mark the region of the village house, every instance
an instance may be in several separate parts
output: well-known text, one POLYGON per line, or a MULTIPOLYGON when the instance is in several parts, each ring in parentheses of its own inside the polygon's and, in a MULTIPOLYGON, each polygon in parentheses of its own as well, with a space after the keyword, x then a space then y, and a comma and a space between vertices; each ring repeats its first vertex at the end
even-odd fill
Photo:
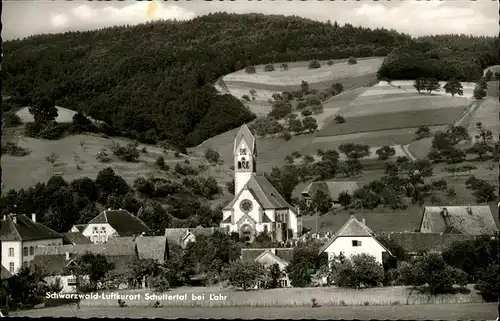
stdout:
POLYGON ((63 233, 63 243, 64 245, 69 244, 75 245, 80 244, 92 244, 92 242, 80 232, 66 232, 68 233, 63 233))
POLYGON ((497 221, 495 221, 491 206, 485 205, 469 205, 465 206, 425 206, 423 210, 423 215, 420 227, 420 232, 425 233, 438 233, 453 234, 476 235, 495 235, 498 231, 498 208, 496 208, 497 221))
POLYGON ((12 274, 16 274, 22 266, 29 266, 30 262, 34 259, 36 248, 43 245, 63 245, 63 235, 60 234, 36 221, 36 214, 32 214, 30 218, 23 214, 11 214, 9 215, 4 215, 0 230, 0 237, 2 249, 2 265, 12 274))
POLYGON ((349 258, 350 256, 364 253, 368 254, 374 257, 378 263, 383 264, 384 258, 387 255, 392 255, 386 247, 376 239, 372 230, 365 225, 366 221, 361 222, 352 214, 347 221, 321 249, 318 254, 321 254, 325 252, 328 254, 328 260, 330 263, 333 259, 342 255, 346 258, 349 258))
POLYGON ((317 182, 312 182, 304 189, 300 193, 303 198, 309 203, 316 194, 316 193, 321 192, 325 195, 331 198, 332 202, 332 207, 340 207, 340 194, 345 193, 352 196, 354 192, 358 189, 357 183, 352 181, 319 181, 317 182))
POLYGON ((168 241, 166 236, 139 236, 110 238, 107 244, 126 244, 131 242, 135 243, 137 255, 137 258, 141 260, 144 259, 150 259, 154 261, 159 264, 163 264, 167 261, 168 257, 168 241))
POLYGON ((273 240, 280 241, 300 237, 302 228, 298 219, 298 214, 295 208, 289 204, 263 175, 258 175, 256 167, 257 151, 256 140, 247 125, 243 125, 239 130, 234 141, 233 150, 235 177, 234 175, 235 188, 233 200, 223 208, 223 218, 220 226, 228 233, 236 232, 243 239, 251 243, 259 233, 267 233, 273 240))
POLYGON ((73 226, 70 232, 81 232, 86 237, 91 240, 92 243, 106 243, 110 237, 124 237, 141 235, 150 231, 147 225, 140 219, 124 209, 113 210, 108 208, 93 219, 88 224, 82 225, 77 225, 73 226))
MULTIPOLYGON (((253 261, 263 265, 266 268, 268 268, 274 264, 278 264, 278 265, 283 273, 283 277, 278 280, 280 287, 290 287, 292 286, 289 278, 286 272, 286 267, 289 265, 293 258, 293 248, 245 248, 241 250, 241 260, 244 262, 249 262, 253 261)), ((266 288, 266 281, 259 281, 255 288, 266 288)))
POLYGON ((198 226, 195 228, 165 228, 165 236, 170 244, 174 244, 179 246, 184 250, 190 242, 194 242, 198 236, 204 235, 207 236, 213 235, 217 231, 223 233, 226 231, 223 229, 214 227, 204 228, 202 226, 198 226))

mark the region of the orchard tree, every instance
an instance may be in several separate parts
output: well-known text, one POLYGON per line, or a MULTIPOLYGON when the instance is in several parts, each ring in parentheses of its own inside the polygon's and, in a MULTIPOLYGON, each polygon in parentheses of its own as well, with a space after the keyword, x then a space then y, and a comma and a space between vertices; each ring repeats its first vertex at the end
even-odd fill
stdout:
POLYGON ((305 95, 310 93, 310 87, 307 81, 302 80, 300 85, 302 94, 305 95))
POLYGON ((432 79, 428 79, 425 83, 425 88, 429 94, 433 91, 439 91, 439 90, 441 86, 438 80, 434 78, 430 78, 432 79))
POLYGON ((431 135, 431 134, 430 130, 428 126, 420 126, 416 132, 415 133, 416 137, 417 135, 417 140, 418 140, 422 139, 431 135))
POLYGON ((276 119, 280 119, 283 118, 292 112, 292 107, 290 103, 285 101, 275 101, 272 106, 272 110, 269 114, 269 116, 276 119))
POLYGON ((311 133, 316 131, 318 127, 318 125, 316 119, 312 117, 308 116, 309 117, 305 117, 302 122, 303 124, 303 128, 304 130, 308 130, 311 133))
POLYGON ((312 62, 311 60, 308 66, 309 69, 316 69, 321 67, 320 62, 316 60, 312 60, 312 62))
POLYGON ((463 95, 463 87, 461 83, 457 80, 456 79, 452 79, 446 83, 444 87, 446 93, 448 93, 452 95, 452 97, 457 94, 461 96, 463 95))
POLYGON ((264 67, 264 71, 269 72, 275 71, 275 68, 273 64, 268 64, 264 67))
POLYGON ((292 119, 294 120, 290 120, 289 125, 289 131, 294 132, 298 134, 303 132, 304 131, 304 127, 301 120, 297 119, 292 119))
POLYGON ((381 160, 386 160, 390 157, 394 156, 395 154, 395 150, 393 147, 389 146, 383 146, 383 147, 376 150, 376 154, 378 155, 378 159, 381 160))
POLYGON ((477 139, 481 139, 484 144, 493 140, 493 135, 491 130, 489 129, 485 129, 480 121, 476 123, 476 128, 477 128, 479 133, 474 137, 477 139))
POLYGON ((210 163, 214 165, 218 163, 221 159, 220 155, 218 152, 211 148, 208 148, 205 153, 205 159, 209 161, 210 163))
POLYGON ((493 78, 493 72, 489 69, 488 69, 484 76, 484 79, 487 81, 491 81, 493 78))
POLYGON ((346 155, 348 159, 358 160, 364 157, 366 157, 370 155, 370 149, 368 145, 363 145, 350 143, 346 143, 339 146, 339 151, 346 155))
POLYGON ((483 98, 486 97, 486 92, 485 88, 483 88, 478 82, 475 87, 473 93, 473 95, 474 99, 479 100, 485 99, 483 98))
POLYGON ((417 91, 419 93, 426 88, 426 80, 423 78, 419 78, 417 79, 416 79, 413 85, 414 87, 417 91))
POLYGON ((229 269, 227 273, 228 280, 231 285, 240 288, 244 291, 246 291, 250 288, 254 287, 259 281, 264 279, 266 274, 264 267, 260 264, 254 261, 248 262, 243 262, 238 260, 231 263, 229 269))
POLYGON ((494 148, 485 142, 480 141, 475 143, 474 144, 471 148, 467 149, 467 153, 476 154, 478 155, 479 159, 481 162, 485 160, 485 156, 486 156, 494 151, 494 148))
POLYGON ((332 200, 329 195, 328 195, 321 191, 317 191, 313 196, 311 200, 311 203, 310 208, 316 213, 321 215, 325 214, 329 212, 332 206, 332 200))
POLYGON ((338 286, 343 287, 359 288, 362 284, 366 287, 375 287, 382 283, 384 276, 384 271, 382 265, 376 261, 375 257, 365 253, 353 255, 349 258, 343 260, 343 262, 335 261, 332 265, 332 275, 331 277, 338 286))
POLYGON ((280 67, 281 67, 281 69, 286 71, 286 69, 287 71, 289 67, 287 63, 282 63, 280 67))
POLYGON ((44 95, 45 96, 36 96, 32 99, 31 104, 29 108, 29 112, 33 115, 35 123, 42 125, 45 125, 51 122, 54 122, 58 115, 58 111, 55 105, 54 100, 49 97, 44 95))
POLYGON ((347 63, 348 65, 352 65, 357 64, 357 61, 355 57, 351 56, 350 58, 349 56, 347 63))

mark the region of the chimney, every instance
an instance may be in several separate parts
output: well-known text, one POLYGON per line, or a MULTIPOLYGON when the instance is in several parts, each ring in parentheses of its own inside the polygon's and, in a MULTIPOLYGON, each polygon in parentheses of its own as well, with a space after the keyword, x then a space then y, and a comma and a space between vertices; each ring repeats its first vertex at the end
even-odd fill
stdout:
POLYGON ((32 221, 36 223, 36 213, 32 213, 31 217, 32 221))
POLYGON ((470 204, 468 204, 467 207, 467 211, 469 215, 470 215, 474 214, 472 212, 472 208, 470 204))
POLYGON ((362 222, 365 226, 366 224, 366 219, 364 218, 362 218, 362 222))
POLYGON ((66 257, 66 261, 69 261, 70 259, 70 253, 69 252, 65 252, 66 257))

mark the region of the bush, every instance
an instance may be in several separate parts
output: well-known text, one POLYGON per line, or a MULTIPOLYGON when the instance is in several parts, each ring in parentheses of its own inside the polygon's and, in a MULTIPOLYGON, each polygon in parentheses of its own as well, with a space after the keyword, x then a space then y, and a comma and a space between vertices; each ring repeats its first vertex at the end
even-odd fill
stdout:
POLYGON ((264 67, 264 71, 269 72, 275 71, 275 66, 272 64, 268 64, 264 67))
POLYGON ((431 183, 431 187, 436 190, 446 190, 447 186, 447 184, 446 180, 442 179, 438 180, 431 183))
POLYGON ((16 113, 12 112, 9 111, 4 113, 2 119, 3 117, 3 125, 6 127, 14 127, 18 126, 22 124, 22 122, 20 118, 16 113))
POLYGON ((289 133, 291 132, 286 131, 284 133, 283 131, 282 137, 286 140, 284 141, 289 141, 292 137, 293 136, 289 133))
POLYGON ((327 65, 331 66, 332 65, 334 64, 333 60, 328 60, 327 65))
POLYGON ((286 116, 292 112, 292 107, 290 103, 283 101, 275 101, 272 107, 272 111, 269 114, 269 116, 276 119, 280 119, 286 116))
POLYGON ((364 253, 363 254, 353 255, 350 259, 334 262, 332 268, 332 278, 336 284, 342 287, 348 287, 359 288, 360 286, 371 287, 380 285, 384 278, 384 271, 382 265, 377 262, 375 257, 364 253))
POLYGON ((334 119, 335 123, 340 124, 345 123, 346 121, 344 117, 339 115, 336 115, 334 119))
POLYGON ((300 111, 305 110, 303 109, 307 108, 307 104, 306 103, 301 101, 300 103, 299 101, 296 107, 297 110, 300 111))
POLYGON ((320 105, 312 105, 311 108, 312 113, 316 115, 322 113, 323 113, 324 109, 323 111, 323 107, 320 103, 320 105))
POLYGON ((351 56, 351 58, 350 56, 347 63, 350 65, 357 64, 357 62, 356 58, 351 56))
POLYGON ((311 60, 308 66, 309 69, 316 69, 321 67, 320 62, 316 60, 312 60, 312 62, 311 60))
POLYGON ((108 154, 106 150, 107 149, 101 149, 96 156, 96 158, 99 162, 104 163, 109 163, 111 161, 111 157, 108 154))
POLYGON ((241 98, 246 101, 250 101, 251 100, 249 96, 245 94, 245 96, 244 94, 241 98))
POLYGON ((158 167, 158 168, 163 169, 164 169, 165 165, 165 161, 163 157, 162 156, 158 156, 160 157, 157 157, 155 162, 158 167))
POLYGON ((478 290, 484 301, 489 302, 498 302, 499 294, 498 288, 500 283, 499 272, 499 264, 490 264, 487 268, 481 275, 480 279, 479 279, 477 284, 475 285, 475 289, 478 290))
POLYGON ((256 73, 256 69, 255 66, 249 66, 245 68, 245 72, 249 74, 253 74, 256 73))
POLYGON ((63 138, 71 128, 72 126, 71 124, 63 123, 59 124, 50 125, 46 127, 41 129, 38 135, 38 137, 43 138, 41 139, 56 140, 63 138))
POLYGON ((220 159, 220 154, 216 151, 210 148, 205 152, 205 157, 211 164, 215 164, 219 163, 220 159))
POLYGON ((2 143, 2 147, 1 152, 2 155, 8 155, 12 156, 21 157, 28 155, 30 152, 29 150, 21 147, 17 144, 13 142, 4 142, 6 143, 2 143))
POLYGON ((123 161, 128 162, 135 162, 139 159, 140 155, 138 150, 137 149, 137 148, 139 144, 136 142, 131 142, 133 143, 129 143, 125 146, 122 146, 117 143, 113 143, 112 150, 113 154, 119 158, 123 161))
POLYGON ((287 65, 289 64, 283 63, 282 62, 281 67, 283 70, 288 70, 289 66, 287 65))

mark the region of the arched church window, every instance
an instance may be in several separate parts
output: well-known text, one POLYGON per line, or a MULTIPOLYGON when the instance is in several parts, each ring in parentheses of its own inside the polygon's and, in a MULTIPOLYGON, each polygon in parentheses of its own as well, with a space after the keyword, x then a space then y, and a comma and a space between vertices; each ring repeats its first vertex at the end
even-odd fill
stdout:
POLYGON ((249 169, 250 167, 249 163, 250 162, 246 161, 246 169, 249 169))
POLYGON ((238 169, 241 169, 242 168, 242 164, 241 161, 238 161, 238 169))

